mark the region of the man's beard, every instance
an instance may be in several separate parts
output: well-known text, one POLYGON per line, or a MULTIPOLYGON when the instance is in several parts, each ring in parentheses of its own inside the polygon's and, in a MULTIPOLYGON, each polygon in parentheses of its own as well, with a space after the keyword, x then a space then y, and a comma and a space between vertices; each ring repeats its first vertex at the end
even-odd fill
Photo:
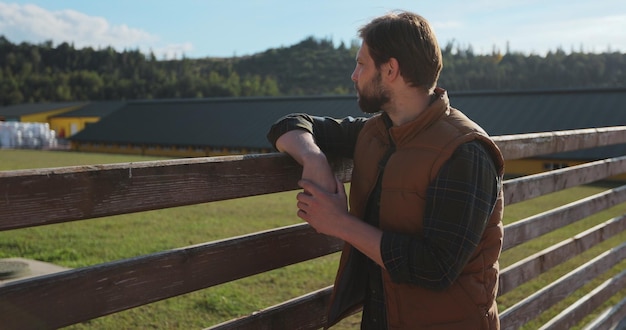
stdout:
POLYGON ((376 113, 382 110, 382 107, 390 101, 389 93, 382 84, 382 78, 379 72, 378 75, 367 84, 361 90, 357 84, 354 86, 358 93, 358 102, 359 106, 363 112, 370 114, 376 113))

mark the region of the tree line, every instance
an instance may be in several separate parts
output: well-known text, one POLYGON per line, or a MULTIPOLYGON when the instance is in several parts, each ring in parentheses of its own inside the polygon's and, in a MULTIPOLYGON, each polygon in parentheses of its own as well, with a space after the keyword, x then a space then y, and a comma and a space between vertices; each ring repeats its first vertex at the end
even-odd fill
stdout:
MULTIPOLYGON (((146 54, 136 50, 117 51, 111 47, 99 49, 87 48, 78 49, 66 42, 55 46, 49 41, 39 44, 21 43, 16 45, 0 35, 0 105, 45 102, 148 99, 180 98, 349 94, 353 93, 353 85, 350 79, 359 45, 355 40, 349 45, 342 43, 336 46, 331 40, 309 37, 292 46, 271 49, 254 55, 226 58, 212 58, 157 60, 153 53, 146 54)), ((450 91, 623 87, 626 83, 626 54, 618 52, 590 53, 573 51, 567 52, 559 48, 544 55, 526 54, 495 49, 489 54, 476 54, 470 46, 464 47, 452 41, 442 46, 444 65, 439 84, 450 91)))

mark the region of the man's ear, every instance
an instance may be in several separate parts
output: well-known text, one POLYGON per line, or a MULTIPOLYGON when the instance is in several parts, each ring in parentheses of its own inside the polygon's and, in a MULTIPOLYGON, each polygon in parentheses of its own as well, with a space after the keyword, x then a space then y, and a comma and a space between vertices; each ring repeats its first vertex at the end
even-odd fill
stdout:
POLYGON ((400 76, 400 72, 398 60, 392 57, 389 60, 385 65, 386 72, 385 70, 384 72, 389 79, 393 80, 399 76, 400 76))

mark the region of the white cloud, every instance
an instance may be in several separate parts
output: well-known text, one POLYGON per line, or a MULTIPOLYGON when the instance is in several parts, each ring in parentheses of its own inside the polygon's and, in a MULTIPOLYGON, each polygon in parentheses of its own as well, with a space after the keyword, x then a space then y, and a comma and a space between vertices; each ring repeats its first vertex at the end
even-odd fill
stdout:
POLYGON ((155 55, 159 59, 182 59, 184 55, 185 57, 189 57, 189 53, 195 49, 191 43, 187 42, 188 43, 166 45, 165 47, 156 48, 151 50, 155 55))
POLYGON ((613 51, 626 51, 626 35, 622 32, 626 30, 626 15, 607 15, 603 16, 566 19, 556 22, 536 22, 517 30, 515 34, 511 36, 510 41, 527 49, 533 50, 537 53, 541 54, 559 47, 568 52, 572 50, 577 51, 581 50, 585 52, 606 52, 609 48, 613 51))
POLYGON ((471 45, 476 53, 490 53, 494 48, 504 52, 509 46, 511 51, 543 55, 560 47, 567 52, 581 50, 585 52, 626 51, 626 3, 622 0, 605 0, 598 2, 579 0, 504 0, 500 1, 490 0, 478 0, 457 4, 453 12, 434 11, 428 15, 435 28, 440 43, 445 44, 448 40, 453 40, 462 45, 471 45))
POLYGON ((37 43, 51 40, 56 45, 64 42, 73 43, 76 48, 92 47, 97 49, 111 46, 119 51, 126 49, 132 50, 138 49, 146 53, 152 49, 157 57, 168 57, 179 51, 189 50, 194 48, 190 43, 171 46, 159 46, 159 37, 140 29, 130 27, 124 24, 118 25, 112 25, 104 17, 91 16, 72 10, 49 11, 36 5, 28 4, 23 5, 0 2, 0 33, 12 42, 16 43, 23 42, 37 43))
POLYGON ((626 15, 616 16, 610 16, 596 17, 573 20, 564 22, 561 33, 549 32, 549 36, 553 35, 562 37, 564 42, 564 47, 572 45, 585 47, 585 51, 592 51, 597 52, 606 51, 608 46, 614 49, 626 50, 626 36, 623 31, 626 31, 626 15), (579 44, 576 44, 577 39, 579 44))
POLYGON ((448 20, 446 21, 434 21, 433 20, 432 25, 435 31, 442 30, 453 30, 463 28, 463 24, 461 21, 457 20, 448 20))

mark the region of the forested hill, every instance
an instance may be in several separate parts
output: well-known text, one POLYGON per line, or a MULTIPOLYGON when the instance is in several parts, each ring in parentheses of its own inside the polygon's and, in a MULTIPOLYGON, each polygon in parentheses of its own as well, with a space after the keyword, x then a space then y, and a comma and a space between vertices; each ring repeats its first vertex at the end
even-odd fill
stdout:
MULTIPOLYGON (((0 35, 0 106, 31 102, 211 97, 344 94, 354 93, 350 76, 354 67, 358 44, 335 46, 331 40, 310 37, 293 46, 271 49, 254 55, 228 58, 216 58, 160 60, 153 54, 144 54, 137 50, 116 51, 112 48, 97 49, 87 48, 78 49, 66 42, 55 46, 50 41, 41 44, 13 43, 0 35)), ((444 66, 439 85, 451 91, 569 88, 626 87, 626 53, 608 52, 597 54, 556 49, 544 56, 495 50, 490 54, 475 54, 471 47, 461 47, 452 42, 443 46, 444 66)))

